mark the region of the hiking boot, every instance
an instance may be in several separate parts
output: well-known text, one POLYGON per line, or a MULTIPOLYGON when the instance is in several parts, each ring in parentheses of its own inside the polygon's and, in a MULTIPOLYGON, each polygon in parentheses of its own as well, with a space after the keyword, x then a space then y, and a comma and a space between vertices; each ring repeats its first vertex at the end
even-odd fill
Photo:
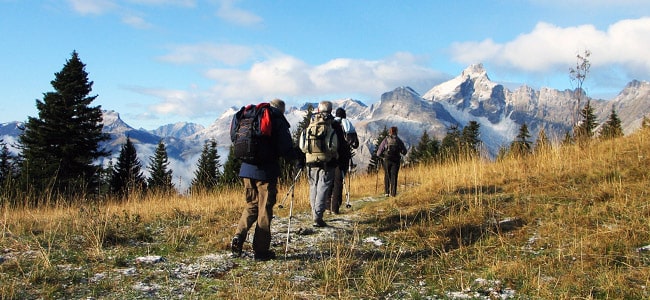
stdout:
POLYGON ((313 227, 326 227, 328 226, 327 223, 325 223, 322 219, 318 219, 314 221, 313 227))
POLYGON ((237 235, 232 239, 231 246, 232 256, 235 257, 240 257, 242 254, 244 239, 243 239, 238 235, 237 235))
POLYGON ((266 261, 271 260, 276 258, 276 256, 275 252, 271 251, 265 251, 267 252, 259 253, 255 253, 254 258, 257 261, 266 261))

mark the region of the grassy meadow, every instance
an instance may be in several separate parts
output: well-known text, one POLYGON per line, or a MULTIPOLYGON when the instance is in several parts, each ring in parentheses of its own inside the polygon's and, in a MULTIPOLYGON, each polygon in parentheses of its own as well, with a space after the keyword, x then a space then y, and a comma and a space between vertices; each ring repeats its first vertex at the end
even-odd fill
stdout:
MULTIPOLYGON (((489 299, 510 291, 509 297, 519 299, 650 299, 650 251, 641 248, 650 244, 650 130, 644 130, 619 139, 594 142, 590 145, 556 147, 522 158, 509 158, 495 162, 479 159, 444 165, 420 166, 400 169, 398 197, 383 199, 383 174, 352 175, 351 199, 355 204, 355 230, 320 245, 327 255, 288 262, 279 259, 266 263, 235 259, 228 269, 213 276, 196 275, 184 291, 168 295, 140 293, 126 288, 140 281, 171 284, 169 273, 156 270, 142 271, 131 277, 92 279, 98 273, 132 267, 134 258, 153 254, 163 256, 169 261, 190 262, 208 254, 229 253, 228 246, 244 203, 242 190, 226 190, 208 194, 170 197, 152 196, 123 202, 36 209, 2 208, 0 219, 0 299, 140 299, 163 298, 216 299, 382 299, 400 298, 419 299, 454 298, 458 291, 476 298, 489 299), (370 248, 361 246, 361 239, 370 236, 380 237, 387 242, 381 247, 370 248), (298 276, 310 276, 308 285, 296 282, 298 276), (370 198, 380 199, 376 201, 359 201, 370 198)), ((304 177, 296 184, 294 213, 309 211, 307 183, 304 177)), ((275 209, 279 218, 287 218, 288 209, 275 209)), ((282 200, 289 186, 280 186, 278 202, 282 200)))

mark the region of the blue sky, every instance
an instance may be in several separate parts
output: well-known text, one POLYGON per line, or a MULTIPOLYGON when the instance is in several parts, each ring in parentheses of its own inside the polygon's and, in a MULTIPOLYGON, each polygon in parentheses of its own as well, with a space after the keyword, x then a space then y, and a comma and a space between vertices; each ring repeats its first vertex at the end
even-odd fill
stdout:
POLYGON ((400 86, 409 86, 422 94, 437 84, 459 75, 470 64, 483 63, 491 79, 512 89, 520 85, 566 89, 573 88, 567 71, 576 64, 576 55, 589 49, 592 66, 585 85, 590 96, 609 98, 615 96, 630 80, 650 80, 650 0, 497 0, 493 1, 321 0, 268 1, 256 0, 0 0, 0 122, 21 121, 38 114, 34 104, 46 92, 54 91, 50 83, 74 50, 78 52, 94 85, 92 95, 99 95, 94 104, 119 112, 124 121, 136 128, 153 129, 166 124, 183 121, 209 125, 229 107, 281 98, 293 106, 312 101, 354 98, 370 104, 379 100, 381 94, 400 86))

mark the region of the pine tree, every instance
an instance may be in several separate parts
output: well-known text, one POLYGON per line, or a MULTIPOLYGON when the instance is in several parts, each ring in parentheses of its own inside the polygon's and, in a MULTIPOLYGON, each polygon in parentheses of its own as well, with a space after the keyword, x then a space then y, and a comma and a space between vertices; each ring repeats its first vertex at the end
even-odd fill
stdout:
POLYGON ((220 182, 222 185, 231 186, 241 185, 241 181, 238 175, 241 167, 241 161, 234 157, 233 145, 231 144, 227 158, 225 163, 224 163, 222 176, 220 178, 220 182))
POLYGON ((460 152, 461 133, 458 126, 454 124, 449 127, 446 134, 441 143, 440 156, 441 156, 440 161, 454 160, 458 159, 460 152))
POLYGON ((581 142, 586 142, 590 140, 594 135, 594 131, 598 125, 597 119, 594 113, 594 109, 591 105, 590 101, 589 100, 581 111, 580 115, 582 120, 576 128, 575 133, 575 137, 576 141, 581 142))
POLYGON ((172 182, 172 170, 168 170, 169 162, 166 147, 162 140, 160 140, 156 149, 154 156, 150 158, 149 170, 150 176, 147 181, 147 186, 150 191, 166 194, 170 193, 174 190, 174 186, 172 182))
POLYGON ((0 140, 0 188, 4 188, 5 184, 11 179, 15 176, 14 157, 10 152, 6 144, 3 140, 0 140))
POLYGON ((600 133, 600 139, 611 139, 624 136, 620 118, 618 116, 614 108, 613 107, 608 119, 605 124, 604 124, 600 133))
POLYGON ((650 119, 646 116, 644 116, 641 123, 641 128, 644 129, 650 128, 650 119))
POLYGON ((126 142, 122 147, 116 164, 113 169, 110 182, 111 192, 116 195, 126 198, 133 194, 144 192, 145 186, 145 179, 142 173, 142 167, 140 162, 137 157, 136 149, 128 136, 126 142))
POLYGON ((220 157, 217 150, 217 142, 214 140, 210 140, 205 143, 200 157, 197 163, 197 169, 194 173, 195 177, 192 181, 190 188, 191 191, 208 191, 217 187, 219 182, 220 174, 219 170, 221 166, 219 162, 220 157))
POLYGON ((537 153, 547 150, 550 146, 550 142, 545 132, 544 128, 543 128, 539 131, 538 135, 534 148, 534 152, 537 153))
POLYGON ((378 155, 377 157, 377 152, 381 143, 388 135, 388 130, 386 126, 384 126, 383 129, 375 140, 373 144, 372 152, 370 160, 367 168, 367 172, 370 173, 374 173, 379 171, 379 168, 381 164, 381 159, 378 155))
POLYGON ((21 172, 24 176, 24 183, 38 193, 52 192, 56 194, 76 195, 95 191, 98 184, 100 167, 95 164, 98 159, 109 154, 99 148, 99 144, 109 138, 107 134, 102 133, 102 112, 100 106, 90 106, 97 96, 89 96, 94 82, 88 80, 88 75, 82 62, 75 51, 59 73, 55 73, 55 78, 51 83, 55 91, 44 93, 43 100, 35 100, 39 118, 29 117, 19 140, 22 151, 22 161, 21 172))
POLYGON ((413 164, 424 163, 429 163, 433 161, 439 154, 440 146, 440 141, 430 138, 426 130, 425 130, 420 138, 419 142, 409 155, 409 162, 413 164))
POLYGON ((463 127, 460 142, 461 149, 462 149, 467 157, 471 157, 478 154, 481 141, 479 138, 480 134, 480 124, 476 121, 470 121, 467 126, 463 127))
POLYGON ((524 156, 530 153, 532 146, 531 147, 532 142, 528 140, 530 137, 529 131, 527 126, 525 123, 520 126, 519 132, 515 139, 511 144, 510 149, 510 154, 517 156, 524 156))

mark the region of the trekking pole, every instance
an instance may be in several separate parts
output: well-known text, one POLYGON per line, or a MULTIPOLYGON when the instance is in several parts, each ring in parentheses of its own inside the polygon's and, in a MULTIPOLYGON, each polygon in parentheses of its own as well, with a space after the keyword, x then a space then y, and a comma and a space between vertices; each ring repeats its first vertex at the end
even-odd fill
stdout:
POLYGON ((282 201, 278 206, 281 210, 282 209, 284 208, 284 204, 290 193, 293 199, 293 193, 295 185, 298 179, 302 172, 302 168, 301 168, 296 175, 293 180, 293 182, 282 201))
POLYGON ((348 184, 346 186, 344 181, 344 185, 346 188, 346 208, 350 208, 352 207, 350 203, 350 179, 351 181, 350 177, 352 170, 352 159, 350 159, 350 162, 348 170, 347 175, 348 184))
MULTIPOLYGON (((289 217, 287 229, 287 233, 285 249, 285 261, 287 257, 287 256, 290 238, 290 233, 291 223, 293 216, 292 211, 293 213, 294 188, 297 180, 302 172, 302 168, 301 168, 296 175, 294 179, 293 183, 288 192, 287 195, 291 194, 289 217)), ((281 208, 284 206, 278 206, 281 208)), ((285 199, 286 201, 286 197, 285 195, 285 199)))

